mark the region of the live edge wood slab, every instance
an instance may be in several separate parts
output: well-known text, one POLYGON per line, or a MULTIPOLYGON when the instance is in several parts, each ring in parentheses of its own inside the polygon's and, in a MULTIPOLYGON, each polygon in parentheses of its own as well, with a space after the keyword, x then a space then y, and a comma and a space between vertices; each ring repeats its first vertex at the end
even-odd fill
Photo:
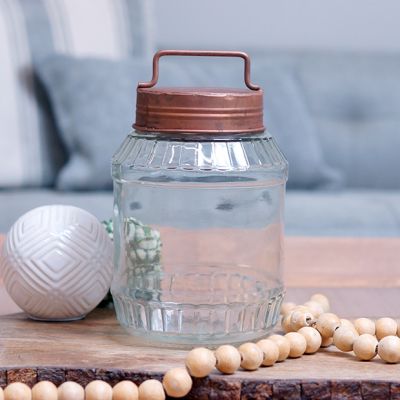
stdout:
MULTIPOLYGON (((67 380, 72 380, 84 385, 95 379, 101 379, 113 384, 125 379, 130 379, 138 384, 151 377, 161 379, 166 370, 175 366, 183 366, 186 352, 181 350, 138 346, 133 338, 127 335, 117 322, 111 310, 95 310, 85 320, 67 323, 45 323, 28 320, 23 314, 19 314, 0 317, 0 385, 4 386, 9 382, 20 381, 32 385, 39 380, 50 380, 58 385, 67 380)), ((356 360, 352 354, 341 353, 333 347, 319 353, 285 361, 272 367, 261 368, 253 372, 239 371, 231 376, 222 375, 215 371, 209 378, 196 380, 188 399, 315 399, 400 399, 400 365, 388 365, 377 359, 371 362, 361 362, 356 360)))
MULTIPOLYGON (((50 380, 58 385, 66 380, 74 380, 84 385, 95 379, 101 379, 113 384, 124 379, 130 379, 138 384, 149 377, 160 379, 167 370, 175 366, 183 366, 186 351, 164 348, 144 347, 126 334, 116 321, 113 311, 97 309, 84 320, 66 323, 48 323, 31 321, 22 313, 0 316, 0 387, 17 380, 31 385, 40 380, 50 380)), ((330 295, 333 311, 344 317, 369 316, 399 316, 399 281, 400 239, 305 238, 286 238, 286 282, 289 301, 304 302, 311 293, 321 291, 330 295)), ((231 376, 220 375, 217 370, 206 379, 195 379, 193 389, 186 398, 191 399, 400 399, 400 365, 387 365, 377 358, 370 362, 358 362, 351 353, 341 353, 333 346, 314 355, 305 356, 253 372, 239 371, 231 376)), ((0 304, 9 300, 1 287, 0 304)))

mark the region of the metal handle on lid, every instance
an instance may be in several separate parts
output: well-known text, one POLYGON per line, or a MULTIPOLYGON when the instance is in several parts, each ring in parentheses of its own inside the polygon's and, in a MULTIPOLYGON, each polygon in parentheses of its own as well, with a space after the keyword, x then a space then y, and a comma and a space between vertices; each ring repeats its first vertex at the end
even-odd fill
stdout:
POLYGON ((138 83, 138 88, 149 88, 153 87, 157 84, 159 76, 159 59, 164 56, 194 56, 217 57, 233 57, 242 58, 244 61, 244 81, 246 85, 250 90, 254 90, 256 91, 260 89, 260 87, 251 83, 250 76, 250 59, 247 53, 243 52, 235 51, 215 51, 193 50, 160 50, 154 55, 153 60, 153 73, 152 78, 150 82, 144 82, 138 83))

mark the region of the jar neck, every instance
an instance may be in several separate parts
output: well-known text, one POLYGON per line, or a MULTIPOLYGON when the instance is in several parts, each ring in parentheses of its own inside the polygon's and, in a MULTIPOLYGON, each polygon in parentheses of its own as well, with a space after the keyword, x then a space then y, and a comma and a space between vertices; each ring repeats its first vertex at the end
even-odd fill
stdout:
POLYGON ((200 133, 190 132, 186 133, 176 132, 145 132, 137 130, 137 129, 128 134, 133 137, 138 137, 146 139, 153 139, 171 141, 201 142, 224 141, 233 141, 257 139, 272 138, 268 131, 252 132, 223 133, 214 133, 210 132, 204 133, 200 133))

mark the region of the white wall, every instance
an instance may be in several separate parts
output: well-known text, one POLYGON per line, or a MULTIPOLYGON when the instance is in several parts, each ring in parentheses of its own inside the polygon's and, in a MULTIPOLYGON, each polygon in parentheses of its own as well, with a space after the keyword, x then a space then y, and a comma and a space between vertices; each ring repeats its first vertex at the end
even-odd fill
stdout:
POLYGON ((359 50, 384 50, 395 51, 400 50, 400 0, 155 0, 156 25, 155 38, 159 48, 213 48, 250 49, 281 48, 359 50))

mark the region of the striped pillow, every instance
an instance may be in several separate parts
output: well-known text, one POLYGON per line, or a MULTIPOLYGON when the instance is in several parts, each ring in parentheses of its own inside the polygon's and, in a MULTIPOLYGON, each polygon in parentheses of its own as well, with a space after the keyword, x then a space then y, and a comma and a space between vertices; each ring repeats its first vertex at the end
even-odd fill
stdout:
POLYGON ((141 58, 149 56, 154 51, 150 38, 151 3, 146 0, 0 0, 0 183, 0 187, 37 186, 53 184, 55 176, 65 157, 62 146, 55 133, 54 124, 50 117, 49 108, 45 103, 41 88, 35 78, 32 65, 38 60, 52 53, 62 53, 77 56, 99 56, 114 59, 122 58, 130 55, 141 58))

